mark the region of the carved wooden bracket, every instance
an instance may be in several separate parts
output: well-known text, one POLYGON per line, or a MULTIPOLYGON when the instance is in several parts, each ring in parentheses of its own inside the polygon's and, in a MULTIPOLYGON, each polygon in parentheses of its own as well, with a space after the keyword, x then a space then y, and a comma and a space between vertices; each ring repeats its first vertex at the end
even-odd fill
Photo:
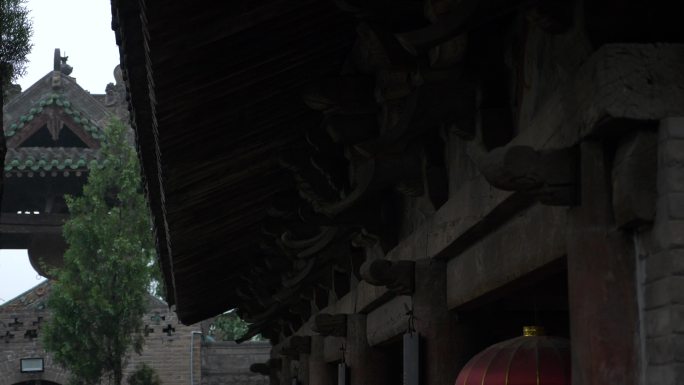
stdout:
POLYGON ((612 206, 616 225, 621 228, 635 228, 654 221, 656 209, 657 185, 656 173, 658 158, 657 132, 649 130, 638 130, 622 138, 618 145, 613 163, 612 176, 612 206))
POLYGON ((254 373, 260 374, 266 376, 270 376, 275 374, 280 368, 281 364, 281 360, 276 358, 270 358, 267 362, 263 363, 255 363, 249 366, 250 371, 254 373))
MULTIPOLYGON (((431 48, 480 26, 487 22, 512 12, 519 8, 534 4, 538 0, 490 0, 486 1, 472 0, 448 1, 444 5, 428 8, 428 16, 432 19, 433 23, 421 29, 397 34, 397 39, 408 52, 414 55, 427 51, 431 48)), ((433 1, 428 3, 438 3, 433 1)))
POLYGON ((315 316, 313 328, 312 329, 313 331, 325 336, 331 336, 346 337, 347 329, 347 314, 332 314, 322 313, 315 316))
POLYGON ((270 375, 271 371, 271 369, 267 363, 255 363, 250 365, 250 371, 254 373, 260 374, 266 376, 270 375))
POLYGON ((576 204, 578 200, 578 179, 577 174, 578 152, 576 148, 570 148, 538 151, 528 146, 519 146, 515 145, 496 148, 490 152, 486 152, 482 147, 473 146, 469 148, 471 157, 487 180, 495 187, 503 190, 524 192, 534 196, 543 204, 564 206, 576 204))
POLYGON ((414 278, 415 262, 411 261, 391 261, 383 259, 367 260, 361 267, 361 275, 364 281, 377 286, 385 286, 391 291, 395 293, 404 295, 413 293, 414 289, 414 278))
POLYGON ((310 354, 311 350, 311 336, 303 336, 293 335, 285 346, 282 347, 280 353, 285 356, 291 359, 295 360, 299 360, 301 354, 310 354))
POLYGON ((295 335, 290 338, 290 346, 294 349, 301 354, 310 354, 311 350, 311 336, 301 336, 295 335))

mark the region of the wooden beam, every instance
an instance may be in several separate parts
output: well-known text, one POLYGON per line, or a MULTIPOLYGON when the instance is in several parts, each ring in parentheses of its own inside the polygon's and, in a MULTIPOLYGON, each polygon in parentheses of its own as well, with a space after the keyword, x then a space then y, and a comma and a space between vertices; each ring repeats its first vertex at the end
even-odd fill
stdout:
POLYGON ((374 310, 367 315, 366 335, 369 346, 375 346, 387 341, 408 331, 409 312, 413 306, 413 302, 411 297, 405 295, 396 297, 374 310))
POLYGON ((62 234, 62 226, 68 218, 68 214, 27 214, 3 213, 0 217, 0 233, 5 234, 62 234))
POLYGON ((456 308, 475 300, 524 276, 564 256, 566 251, 565 228, 566 216, 565 209, 541 206, 537 205, 528 210, 475 244, 447 264, 447 302, 450 309, 456 308))
POLYGON ((399 294, 411 294, 414 289, 414 276, 415 262, 411 261, 392 261, 381 259, 367 260, 361 267, 361 275, 364 281, 377 286, 385 286, 392 292, 399 294))
POLYGON ((314 316, 314 325, 311 326, 313 331, 325 336, 335 336, 342 337, 346 336, 347 320, 347 314, 334 314, 320 313, 314 316))

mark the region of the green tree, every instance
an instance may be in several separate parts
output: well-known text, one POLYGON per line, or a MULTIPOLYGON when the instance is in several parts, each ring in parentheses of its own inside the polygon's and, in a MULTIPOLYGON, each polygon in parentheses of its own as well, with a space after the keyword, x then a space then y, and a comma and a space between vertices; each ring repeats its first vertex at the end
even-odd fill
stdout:
MULTIPOLYGON (((32 33, 32 26, 31 21, 28 16, 28 11, 24 5, 25 0, 0 0, 0 96, 1 104, 4 106, 6 91, 13 80, 24 73, 27 57, 32 47, 30 40, 32 33)), ((0 135, 0 166, 4 167, 4 162, 6 151, 6 147, 4 135, 0 135)), ((4 127, 4 123, 3 108, 0 108, 0 126, 4 127)), ((0 183, 0 194, 2 193, 2 183, 0 183)), ((0 174, 0 182, 3 180, 0 174)))
POLYGON ((100 383, 105 377, 111 384, 120 385, 126 360, 131 351, 141 353, 143 340, 143 316, 146 310, 147 298, 155 257, 149 213, 142 191, 137 155, 128 140, 128 128, 115 119, 105 130, 101 148, 100 161, 90 164, 88 181, 80 197, 66 196, 71 218, 64 224, 64 235, 68 245, 63 266, 55 270, 55 283, 47 305, 53 312, 44 332, 45 348, 52 352, 55 360, 72 372, 72 383, 88 385, 100 383))
POLYGON ((129 385, 162 385, 161 381, 158 375, 154 369, 144 363, 140 364, 134 373, 132 373, 128 376, 127 381, 129 385))
MULTIPOLYGON (((227 341, 233 341, 238 339, 245 335, 250 325, 239 317, 233 309, 214 318, 211 323, 209 329, 209 335, 218 340, 227 341)), ((252 340, 262 340, 261 335, 257 335, 252 338, 252 340)))
POLYGON ((0 0, 0 93, 4 102, 5 93, 3 89, 19 76, 24 74, 27 57, 31 50, 32 46, 30 42, 33 30, 31 21, 28 16, 28 9, 24 6, 25 0, 0 0))

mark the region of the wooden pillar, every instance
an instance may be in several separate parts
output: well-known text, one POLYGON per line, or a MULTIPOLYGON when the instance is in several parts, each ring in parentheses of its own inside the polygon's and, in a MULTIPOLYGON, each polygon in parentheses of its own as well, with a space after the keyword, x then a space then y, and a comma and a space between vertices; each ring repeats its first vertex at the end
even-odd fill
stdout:
POLYGON ((422 369, 421 384, 430 385, 436 385, 453 384, 460 370, 469 358, 466 339, 467 334, 464 326, 459 324, 455 316, 448 311, 446 300, 446 261, 424 260, 416 262, 415 269, 415 291, 413 295, 413 306, 416 330, 420 334, 422 347, 421 352, 423 356, 421 361, 422 369))
POLYGON ((347 345, 345 354, 350 373, 350 385, 386 385, 387 373, 391 370, 400 370, 400 368, 392 368, 387 364, 387 360, 384 354, 377 349, 370 347, 367 341, 366 330, 366 316, 362 314, 349 314, 347 320, 347 345))
POLYGON ((326 362, 324 358, 324 344, 325 336, 315 335, 311 337, 311 352, 308 358, 308 366, 309 376, 308 383, 311 385, 336 385, 333 381, 333 376, 330 372, 330 366, 326 362))
POLYGON ((291 359, 285 356, 281 356, 280 385, 292 385, 291 381, 292 381, 291 359))
POLYGON ((300 356, 297 377, 301 385, 308 385, 310 384, 309 380, 310 376, 310 368, 309 364, 310 360, 310 354, 301 354, 300 356))
POLYGON ((573 383, 578 385, 633 384, 637 383, 638 331, 638 311, 635 272, 635 258, 632 240, 625 234, 615 229, 611 207, 610 174, 602 144, 598 142, 583 142, 581 146, 581 204, 569 210, 568 243, 568 280, 570 312, 573 383))

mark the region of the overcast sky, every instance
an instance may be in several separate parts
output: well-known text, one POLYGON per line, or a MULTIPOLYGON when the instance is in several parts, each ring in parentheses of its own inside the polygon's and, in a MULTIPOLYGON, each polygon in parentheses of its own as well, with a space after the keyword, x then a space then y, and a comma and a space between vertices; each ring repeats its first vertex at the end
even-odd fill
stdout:
MULTIPOLYGON (((60 48, 63 56, 69 56, 68 63, 74 68, 71 74, 84 89, 96 94, 104 94, 107 83, 114 82, 113 71, 119 60, 118 49, 115 43, 114 33, 111 29, 111 9, 109 0, 28 0, 26 3, 33 21, 33 48, 30 55, 26 75, 18 81, 24 91, 53 68, 54 48, 60 48)), ((26 251, 4 250, 0 252, 0 305, 36 285, 42 280, 29 264, 26 251)))
POLYGON ((68 56, 68 62, 74 69, 71 75, 85 89, 92 93, 103 94, 107 83, 114 82, 113 69, 119 62, 119 55, 111 25, 111 9, 109 0, 28 0, 26 4, 30 11, 30 16, 33 20, 33 48, 29 58, 28 72, 19 82, 24 90, 53 69, 53 56, 55 48, 60 48, 63 56, 68 56))

